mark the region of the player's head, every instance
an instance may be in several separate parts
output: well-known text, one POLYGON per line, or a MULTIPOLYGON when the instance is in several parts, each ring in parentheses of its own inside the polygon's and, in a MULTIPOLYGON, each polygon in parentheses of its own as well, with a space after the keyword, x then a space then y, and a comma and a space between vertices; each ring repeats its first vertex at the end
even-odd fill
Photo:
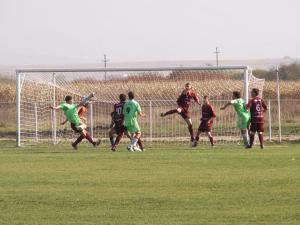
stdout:
POLYGON ((205 95, 203 98, 204 105, 205 104, 209 104, 209 100, 208 96, 205 95))
POLYGON ((66 103, 71 104, 72 104, 72 96, 69 96, 69 95, 65 97, 65 99, 66 103))
POLYGON ((192 86, 189 82, 185 84, 185 89, 187 90, 189 90, 193 87, 192 86))
POLYGON ((251 92, 251 96, 254 97, 258 96, 259 94, 259 89, 255 88, 253 88, 251 92))
POLYGON ((134 97, 135 97, 133 92, 131 90, 128 94, 128 96, 130 100, 134 99, 134 97))
POLYGON ((234 91, 233 94, 233 99, 237 99, 241 98, 241 93, 237 91, 234 91))
POLYGON ((86 97, 83 97, 82 101, 83 103, 83 107, 86 107, 87 108, 90 103, 91 103, 88 98, 89 97, 84 96, 86 97))
POLYGON ((119 99, 121 102, 125 102, 126 100, 126 95, 125 94, 121 94, 119 95, 119 99))

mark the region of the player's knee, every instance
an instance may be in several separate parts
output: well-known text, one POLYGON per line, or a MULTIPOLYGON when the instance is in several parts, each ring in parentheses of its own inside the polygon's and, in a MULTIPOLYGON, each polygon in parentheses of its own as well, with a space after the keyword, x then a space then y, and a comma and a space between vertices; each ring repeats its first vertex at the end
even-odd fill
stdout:
POLYGON ((262 135, 264 133, 260 131, 260 132, 257 133, 260 135, 262 135))

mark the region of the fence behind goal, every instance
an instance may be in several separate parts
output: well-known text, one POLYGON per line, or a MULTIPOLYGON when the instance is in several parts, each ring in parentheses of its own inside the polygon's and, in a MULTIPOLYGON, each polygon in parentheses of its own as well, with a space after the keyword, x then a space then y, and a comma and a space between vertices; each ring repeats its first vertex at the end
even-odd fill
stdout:
MULTIPOLYGON (((232 108, 222 112, 218 111, 222 105, 230 100, 233 91, 240 91, 247 101, 250 88, 257 87, 262 91, 264 80, 256 79, 246 65, 238 67, 161 68, 144 69, 113 69, 103 70, 99 69, 75 70, 17 70, 17 144, 26 143, 31 144, 45 142, 62 143, 70 141, 74 136, 68 124, 63 126, 59 124, 66 119, 61 111, 56 112, 49 109, 49 105, 57 105, 63 102, 66 95, 72 95, 76 104, 83 98, 91 92, 96 92, 95 100, 90 106, 87 123, 89 130, 93 137, 107 140, 107 135, 111 121, 110 114, 114 105, 118 100, 119 94, 126 93, 130 90, 135 92, 136 100, 140 102, 143 110, 146 114, 146 118, 139 118, 144 140, 153 142, 174 141, 189 141, 187 128, 185 123, 180 116, 173 115, 161 118, 160 113, 176 107, 176 99, 183 89, 185 83, 190 82, 199 95, 201 100, 204 95, 208 95, 217 113, 217 117, 214 123, 213 133, 219 143, 236 142, 240 141, 239 131, 236 127, 236 117, 232 108)), ((194 125, 194 131, 198 128, 202 110, 194 104, 191 107, 191 114, 194 125)))

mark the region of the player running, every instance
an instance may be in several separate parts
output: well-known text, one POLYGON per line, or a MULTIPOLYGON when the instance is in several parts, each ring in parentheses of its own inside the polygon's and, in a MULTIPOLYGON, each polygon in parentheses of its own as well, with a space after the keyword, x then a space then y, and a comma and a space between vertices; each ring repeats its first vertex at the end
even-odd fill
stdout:
POLYGON ((202 112, 202 116, 200 125, 197 132, 196 137, 193 143, 193 146, 191 147, 196 147, 198 143, 200 135, 202 132, 206 132, 211 144, 211 146, 214 146, 214 140, 211 132, 213 123, 213 119, 217 116, 216 115, 213 109, 213 108, 210 104, 208 96, 204 96, 203 99, 202 112))
POLYGON ((177 109, 175 109, 168 111, 164 113, 161 113, 161 117, 164 117, 168 115, 176 113, 180 114, 187 124, 190 135, 191 141, 192 142, 195 140, 194 135, 192 124, 192 120, 191 120, 189 111, 188 110, 191 104, 193 98, 197 104, 202 105, 199 103, 199 99, 196 92, 192 90, 192 87, 190 83, 186 83, 185 85, 185 89, 184 89, 179 97, 178 96, 177 102, 178 106, 177 109))
POLYGON ((250 121, 250 114, 248 110, 247 109, 245 100, 242 98, 240 92, 236 91, 234 91, 233 94, 232 98, 233 98, 230 102, 226 103, 222 108, 221 106, 221 110, 225 110, 229 105, 232 105, 234 108, 237 114, 237 127, 240 129, 243 140, 243 141, 245 148, 248 148, 249 146, 249 135, 248 137, 249 132, 248 132, 250 121))
POLYGON ((65 99, 65 103, 63 103, 58 106, 50 106, 50 108, 55 110, 62 109, 67 119, 71 124, 71 127, 75 132, 80 134, 80 135, 77 139, 72 145, 73 149, 75 150, 77 149, 77 145, 85 138, 95 147, 100 144, 100 139, 96 142, 93 140, 89 134, 86 129, 86 125, 80 120, 77 109, 82 106, 95 95, 92 92, 86 99, 79 104, 77 105, 73 104, 72 96, 66 96, 65 99))
POLYGON ((134 96, 135 97, 133 92, 129 92, 128 95, 129 99, 124 105, 123 110, 125 126, 127 130, 131 135, 131 143, 128 147, 129 152, 130 151, 140 151, 142 150, 138 148, 137 143, 140 139, 141 135, 141 131, 137 120, 137 115, 144 117, 145 115, 142 111, 140 105, 137 101, 134 100, 134 96))
POLYGON ((259 97, 259 89, 256 88, 252 89, 251 94, 252 99, 250 99, 246 107, 250 109, 251 118, 250 133, 250 144, 249 148, 252 148, 254 141, 255 134, 257 131, 259 139, 260 143, 260 148, 263 149, 264 147, 263 133, 264 131, 264 112, 267 111, 267 107, 262 98, 259 97))

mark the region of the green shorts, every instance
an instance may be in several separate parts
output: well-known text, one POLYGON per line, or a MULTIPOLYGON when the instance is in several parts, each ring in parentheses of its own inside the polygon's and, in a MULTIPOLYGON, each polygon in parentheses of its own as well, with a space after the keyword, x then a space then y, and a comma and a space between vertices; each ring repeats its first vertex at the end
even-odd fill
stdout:
POLYGON ((248 129, 249 127, 250 121, 250 117, 238 117, 237 126, 239 129, 248 129))
POLYGON ((129 126, 131 125, 127 126, 125 125, 126 128, 129 133, 140 133, 141 131, 140 127, 139 126, 137 122, 136 124, 129 126))

